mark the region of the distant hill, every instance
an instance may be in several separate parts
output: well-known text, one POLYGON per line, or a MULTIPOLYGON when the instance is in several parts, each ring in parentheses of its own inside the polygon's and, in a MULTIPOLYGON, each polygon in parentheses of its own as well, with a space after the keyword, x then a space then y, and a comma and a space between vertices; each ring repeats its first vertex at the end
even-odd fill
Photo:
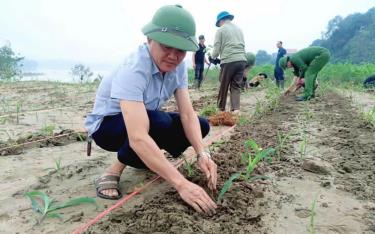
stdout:
POLYGON ((25 72, 32 72, 36 70, 37 70, 38 66, 38 62, 34 60, 26 59, 24 59, 19 63, 22 64, 22 71, 25 72))
POLYGON ((50 59, 44 60, 24 59, 26 60, 22 61, 23 67, 23 71, 28 71, 43 70, 47 69, 50 70, 70 70, 74 65, 79 64, 84 64, 92 69, 97 70, 110 70, 117 66, 118 64, 97 63, 85 63, 85 62, 66 59, 50 59))
POLYGON ((352 14, 344 18, 337 16, 330 20, 327 27, 327 31, 323 33, 322 38, 314 41, 311 45, 321 46, 330 50, 332 57, 331 62, 338 62, 366 63, 368 62, 375 63, 375 6, 363 14, 359 13, 352 14))

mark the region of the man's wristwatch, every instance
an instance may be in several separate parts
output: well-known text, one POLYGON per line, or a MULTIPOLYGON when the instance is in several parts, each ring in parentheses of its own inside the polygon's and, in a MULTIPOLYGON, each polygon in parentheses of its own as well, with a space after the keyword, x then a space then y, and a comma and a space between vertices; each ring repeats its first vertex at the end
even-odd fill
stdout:
POLYGON ((209 152, 205 151, 201 151, 203 152, 199 152, 197 155, 197 158, 198 160, 203 157, 208 157, 206 158, 212 159, 212 158, 209 152))

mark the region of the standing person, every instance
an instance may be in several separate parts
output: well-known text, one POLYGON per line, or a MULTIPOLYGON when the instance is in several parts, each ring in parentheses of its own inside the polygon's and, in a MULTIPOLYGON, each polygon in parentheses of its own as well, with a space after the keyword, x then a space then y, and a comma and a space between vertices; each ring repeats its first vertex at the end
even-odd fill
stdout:
POLYGON ((126 166, 138 168, 147 168, 158 174, 175 188, 183 200, 197 211, 211 214, 215 212, 216 205, 204 190, 199 186, 187 180, 166 158, 161 149, 164 149, 176 158, 191 144, 198 156, 197 162, 198 166, 204 173, 210 189, 215 190, 217 181, 217 167, 204 147, 202 138, 209 133, 209 125, 207 120, 197 116, 193 108, 189 97, 188 86, 187 68, 183 60, 186 55, 186 51, 198 51, 198 44, 195 38, 195 23, 191 14, 179 5, 168 5, 160 8, 153 17, 150 23, 143 27, 142 32, 147 38, 147 43, 142 45, 132 54, 124 62, 115 73, 103 79, 97 92, 93 112, 87 116, 85 124, 86 129, 98 146, 108 151, 117 152, 117 159, 95 182, 97 196, 108 199, 119 199, 121 195, 119 184, 119 179, 126 166), (160 111, 161 106, 174 94, 179 112, 171 113, 160 111))
POLYGON ((221 111, 225 111, 228 90, 230 86, 230 93, 231 111, 238 114, 240 110, 240 96, 244 70, 246 65, 245 49, 245 45, 243 33, 239 27, 232 23, 234 16, 225 11, 224 11, 217 14, 216 26, 219 27, 215 35, 214 46, 212 54, 212 58, 214 59, 220 56, 221 63, 220 78, 220 88, 218 96, 218 107, 221 111))
POLYGON ((274 71, 275 81, 276 79, 276 84, 278 88, 284 89, 284 72, 282 68, 280 67, 279 63, 280 59, 286 55, 286 51, 283 47, 282 45, 283 45, 282 41, 278 41, 276 45, 278 49, 274 71))
MULTIPOLYGON (((296 98, 297 101, 305 101, 315 97, 316 81, 317 76, 320 71, 328 62, 330 58, 330 52, 326 48, 315 46, 311 46, 300 51, 292 55, 281 58, 279 62, 280 67, 284 70, 287 68, 293 68, 295 77, 293 82, 296 87, 300 87, 304 84, 304 95, 296 98)), ((288 88, 287 92, 290 90, 288 88)))
POLYGON ((205 40, 204 35, 200 35, 199 38, 199 45, 198 43, 199 48, 198 51, 194 52, 193 53, 192 58, 192 62, 193 68, 195 71, 195 77, 194 84, 194 88, 199 90, 200 89, 203 78, 204 64, 206 63, 208 66, 209 64, 205 55, 206 51, 205 40))

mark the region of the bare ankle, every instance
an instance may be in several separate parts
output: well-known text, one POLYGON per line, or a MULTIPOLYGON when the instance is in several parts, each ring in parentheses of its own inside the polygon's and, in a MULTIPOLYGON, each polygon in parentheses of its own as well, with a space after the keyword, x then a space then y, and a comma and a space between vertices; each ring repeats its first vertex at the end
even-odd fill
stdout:
POLYGON ((122 162, 116 161, 117 162, 113 163, 110 167, 105 170, 105 174, 115 175, 120 176, 125 168, 126 166, 127 165, 120 163, 122 162))

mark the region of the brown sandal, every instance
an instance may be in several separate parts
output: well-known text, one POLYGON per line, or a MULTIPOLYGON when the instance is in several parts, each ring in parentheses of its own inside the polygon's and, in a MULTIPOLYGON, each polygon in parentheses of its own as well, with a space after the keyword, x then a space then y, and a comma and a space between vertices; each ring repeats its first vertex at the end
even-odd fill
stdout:
POLYGON ((122 194, 119 188, 119 184, 120 176, 110 175, 104 175, 95 180, 96 193, 98 197, 105 199, 116 200, 120 199, 122 196, 122 194), (107 189, 113 189, 117 190, 118 194, 117 196, 111 196, 101 193, 101 191, 105 190, 109 190, 107 189))

